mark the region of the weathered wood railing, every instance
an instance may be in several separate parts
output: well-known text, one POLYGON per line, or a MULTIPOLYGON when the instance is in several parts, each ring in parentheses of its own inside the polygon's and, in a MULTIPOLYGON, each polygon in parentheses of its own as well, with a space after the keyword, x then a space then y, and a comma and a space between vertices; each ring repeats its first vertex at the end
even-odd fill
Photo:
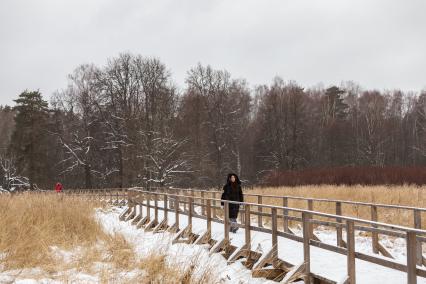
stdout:
MULTIPOLYGON (((246 192, 243 194, 249 199, 254 199, 257 204, 273 205, 265 202, 265 198, 271 200, 276 204, 282 204, 283 207, 288 207, 291 200, 298 200, 306 203, 305 208, 311 211, 321 211, 314 206, 320 202, 327 203, 332 203, 335 210, 334 214, 340 216, 355 217, 348 214, 343 210, 343 205, 348 205, 354 207, 360 207, 364 208, 370 212, 370 220, 376 222, 380 220, 379 209, 384 210, 399 210, 412 216, 412 224, 404 224, 404 226, 411 227, 417 229, 422 229, 422 213, 426 213, 426 208, 407 206, 384 204, 364 202, 349 201, 345 200, 310 198, 291 196, 264 195, 246 192)), ((176 194, 189 195, 193 197, 209 197, 215 199, 220 197, 221 191, 216 191, 189 189, 159 188, 152 188, 158 192, 167 192, 176 194)), ((379 241, 379 233, 372 230, 372 248, 374 253, 393 258, 393 257, 379 241)), ((290 216, 288 211, 284 211, 282 221, 285 232, 291 232, 289 225, 289 221, 300 221, 300 219, 290 216)), ((417 265, 426 265, 426 259, 422 254, 422 248, 420 242, 416 249, 418 257, 416 261, 417 265)), ((347 243, 343 240, 341 227, 336 227, 337 245, 341 247, 345 247, 347 243)), ((263 216, 269 216, 262 213, 263 207, 257 206, 259 214, 257 215, 259 228, 263 226, 263 216)), ((341 222, 341 218, 336 218, 335 222, 341 222)), ((385 222, 390 223, 394 224, 394 222, 385 222)))
POLYGON ((419 243, 426 241, 426 231, 422 230, 349 217, 295 208, 268 205, 253 203, 224 201, 223 209, 216 205, 221 200, 203 196, 198 197, 161 192, 146 191, 133 189, 128 191, 128 202, 129 210, 121 217, 128 220, 132 219, 139 228, 145 225, 145 229, 157 231, 167 228, 167 213, 161 222, 158 218, 158 210, 174 213, 176 222, 170 229, 178 233, 174 241, 184 240, 190 242, 212 244, 211 252, 222 252, 231 262, 240 257, 246 258, 245 264, 253 269, 253 276, 266 276, 277 279, 284 277, 283 281, 289 281, 289 279, 302 278, 308 283, 333 283, 333 282, 310 272, 310 247, 312 246, 345 255, 347 259, 347 274, 343 283, 355 283, 355 258, 359 259, 396 270, 407 272, 407 283, 416 283, 417 276, 426 277, 426 270, 416 266, 418 254, 417 248, 419 243), (357 251, 355 245, 355 230, 373 233, 404 237, 407 241, 407 260, 406 264, 357 251), (228 208, 230 203, 237 203, 243 206, 240 227, 245 228, 245 245, 239 249, 230 245, 229 232, 228 208), (304 257, 304 262, 298 265, 292 265, 285 261, 278 258, 278 236, 303 243, 304 257), (335 227, 346 231, 346 243, 345 247, 323 243, 313 235, 312 227, 319 224, 335 227), (251 231, 257 231, 271 234, 271 250, 260 259, 259 253, 251 250, 251 231), (299 236, 290 232, 278 228, 278 220, 290 217, 284 213, 293 213, 299 215, 298 217, 291 216, 291 219, 302 223, 303 236, 299 236), (199 236, 195 235, 192 230, 193 218, 200 218, 207 221, 205 233, 199 236), (211 240, 211 222, 223 223, 223 240, 211 240), (252 217, 260 216, 271 218, 271 228, 259 224, 255 227, 252 223, 252 217), (179 214, 188 215, 188 226, 179 231, 179 214), (136 206, 146 206, 146 214, 139 210, 140 214, 136 216, 136 206), (218 212, 223 214, 222 219, 213 213, 214 208, 218 212), (151 220, 150 209, 154 209, 154 219, 151 220), (267 265, 272 265, 274 270, 266 269, 267 265), (265 209, 252 211, 255 207, 265 209), (200 209, 198 213, 194 210, 195 206, 200 209), (162 201, 160 206, 158 200, 162 201))
MULTIPOLYGON (((354 259, 357 258, 390 268, 407 272, 407 283, 416 283, 416 276, 426 277, 426 271, 415 266, 424 264, 424 258, 422 254, 422 243, 426 241, 425 231, 417 228, 421 228, 421 213, 426 211, 425 208, 335 200, 282 196, 265 196, 283 199, 283 206, 275 206, 259 203, 241 203, 243 205, 240 227, 246 228, 246 248, 242 248, 239 256, 248 256, 248 265, 259 257, 258 253, 251 251, 248 246, 250 238, 250 231, 257 231, 270 233, 274 248, 277 244, 276 238, 280 236, 304 243, 305 258, 309 258, 309 246, 316 246, 331 251, 347 255, 348 261, 348 279, 355 281, 354 259), (414 218, 414 228, 378 222, 377 208, 395 208, 403 210, 412 210, 414 218), (391 255, 379 244, 379 234, 397 237, 404 237, 407 241, 407 264, 402 264, 393 260, 391 255), (380 253, 390 258, 386 259, 356 251, 354 247, 354 230, 367 232, 371 234, 374 253, 380 253), (373 220, 363 220, 343 215, 341 204, 350 204, 358 206, 370 206, 373 220), (313 232, 313 225, 322 225, 336 228, 337 242, 336 246, 320 242, 313 232), (336 206, 336 214, 314 211, 314 205, 315 201, 326 202, 334 202, 336 206), (289 198, 307 201, 308 210, 288 207, 289 198), (289 221, 302 223, 303 237, 297 236, 289 226, 289 221), (271 221, 271 228, 265 228, 265 218, 271 221), (257 218, 257 226, 252 226, 252 217, 257 218), (347 232, 346 240, 343 239, 343 229, 347 232), (278 221, 282 221, 282 231, 278 227, 278 221)), ((176 206, 172 207, 176 216, 180 214, 188 215, 188 224, 192 224, 192 217, 207 219, 207 228, 211 230, 211 222, 224 223, 224 240, 221 245, 216 244, 220 251, 229 239, 229 229, 226 214, 224 219, 217 217, 226 211, 229 203, 235 202, 226 202, 223 209, 219 206, 220 202, 218 192, 212 191, 177 189, 146 191, 135 188, 133 189, 84 190, 68 192, 75 195, 83 195, 90 198, 99 198, 119 204, 129 203, 130 208, 136 204, 147 206, 148 213, 152 207, 156 216, 150 226, 158 225, 158 210, 170 212, 172 204, 178 204, 182 206, 183 210, 176 206), (135 192, 145 198, 141 201, 134 197, 135 192), (162 199, 167 206, 158 206, 158 199, 162 199), (196 205, 201 210, 198 215, 194 210, 196 205), (155 201, 153 205, 146 201, 152 199, 155 201)), ((194 241, 190 226, 180 234, 194 241)), ((289 269, 289 265, 285 266, 284 262, 274 261, 282 268, 289 269)), ((179 227, 179 221, 173 227, 175 232, 179 227)), ((277 250, 270 253, 275 259, 277 250)), ((320 277, 311 275, 315 279, 319 282, 320 277)), ((304 266, 304 272, 308 271, 309 266, 304 266)), ((258 266, 254 271, 263 271, 258 266)), ((203 239, 207 239, 212 236, 205 235, 203 239)), ((262 196, 256 200, 262 202, 262 196)), ((303 269, 299 267, 299 272, 303 269)))

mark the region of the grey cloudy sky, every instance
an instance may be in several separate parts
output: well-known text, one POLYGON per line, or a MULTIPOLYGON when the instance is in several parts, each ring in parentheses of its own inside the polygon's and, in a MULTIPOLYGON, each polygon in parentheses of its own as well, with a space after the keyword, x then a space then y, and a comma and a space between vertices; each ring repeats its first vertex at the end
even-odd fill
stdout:
POLYGON ((178 86, 184 89, 184 79, 188 70, 199 62, 230 71, 234 78, 246 78, 251 85, 270 83, 276 74, 287 80, 295 80, 304 86, 311 86, 323 81, 325 85, 338 84, 343 80, 353 80, 367 88, 390 89, 396 88, 418 91, 426 87, 426 0, 397 1, 387 0, 257 0, 68 0, 0 0, 0 104, 12 104, 12 100, 24 89, 40 89, 47 99, 53 91, 66 87, 67 77, 79 63, 94 63, 102 67, 109 58, 124 52, 159 57, 171 71, 178 86))

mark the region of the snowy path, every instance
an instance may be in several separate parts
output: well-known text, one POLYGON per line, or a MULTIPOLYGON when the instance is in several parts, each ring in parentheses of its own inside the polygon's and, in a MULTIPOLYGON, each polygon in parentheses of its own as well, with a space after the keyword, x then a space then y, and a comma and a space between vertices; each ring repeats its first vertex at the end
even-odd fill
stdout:
MULTIPOLYGON (((335 281, 341 280, 346 274, 346 256, 326 250, 311 246, 311 272, 335 281)), ((407 283, 407 277, 406 273, 391 269, 362 260, 356 259, 356 275, 357 283, 377 283, 379 278, 382 283, 407 283)), ((303 244, 286 238, 278 237, 279 258, 293 264, 298 264, 303 262, 303 244)), ((267 233, 251 231, 252 249, 261 248, 261 252, 266 253, 271 247, 271 235, 267 233)), ((206 220, 195 217, 192 217, 193 233, 200 234, 206 230, 206 220)), ((230 233, 231 244, 240 248, 244 243, 244 229, 240 228, 236 234, 230 233)), ((219 240, 223 238, 224 225, 216 222, 212 222, 212 239, 219 240)), ((357 251, 370 252, 372 247, 367 238, 357 237, 356 242, 357 251)), ((335 242, 333 234, 327 232, 315 231, 322 241, 329 243, 335 242)), ((188 215, 179 215, 180 228, 185 227, 188 223, 188 215)), ((175 212, 168 212, 168 224, 172 226, 175 222, 175 212)), ((399 252, 397 259, 401 260, 405 259, 403 252, 399 246, 393 252, 399 252)), ((158 210, 159 221, 163 220, 164 214, 162 210, 158 210)), ((418 276, 418 283, 426 283, 426 279, 418 276)), ((151 209, 150 215, 154 219, 154 210, 151 209)), ((145 216, 147 207, 143 207, 143 215, 145 216)), ((159 201, 159 206, 162 206, 159 201)))

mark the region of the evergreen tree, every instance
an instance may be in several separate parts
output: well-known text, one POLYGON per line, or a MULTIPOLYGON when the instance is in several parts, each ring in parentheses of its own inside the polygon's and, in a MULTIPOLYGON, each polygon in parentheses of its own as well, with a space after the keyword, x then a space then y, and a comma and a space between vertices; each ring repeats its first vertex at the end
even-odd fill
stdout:
POLYGON ((48 120, 48 103, 44 101, 39 91, 23 91, 15 101, 16 105, 14 109, 17 113, 15 117, 15 129, 11 139, 10 150, 17 159, 17 164, 18 172, 22 173, 29 178, 30 188, 34 190, 34 184, 42 184, 45 179, 44 175, 47 167, 46 154, 48 150, 47 145, 47 137, 46 128, 48 120))

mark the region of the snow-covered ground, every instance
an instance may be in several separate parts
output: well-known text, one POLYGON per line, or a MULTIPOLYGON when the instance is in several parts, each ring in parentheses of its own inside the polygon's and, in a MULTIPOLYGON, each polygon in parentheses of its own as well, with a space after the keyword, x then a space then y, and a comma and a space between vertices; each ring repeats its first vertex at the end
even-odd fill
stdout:
MULTIPOLYGON (((198 266, 194 273, 202 273, 203 269, 208 269, 218 276, 218 283, 274 283, 262 278, 251 278, 251 271, 247 269, 239 262, 228 265, 226 260, 219 254, 209 255, 207 247, 198 245, 178 244, 170 245, 174 234, 166 233, 158 233, 146 232, 133 226, 128 222, 119 221, 118 217, 124 208, 113 207, 107 210, 98 210, 95 215, 106 232, 113 233, 121 233, 128 241, 134 245, 137 255, 141 257, 150 255, 153 251, 161 251, 167 255, 167 260, 182 266, 194 264, 198 266)), ((99 273, 89 274, 71 270, 66 272, 66 282, 57 277, 55 279, 39 277, 43 272, 36 268, 29 270, 0 272, 0 283, 60 283, 64 282, 87 283, 99 283, 101 279, 100 270, 104 264, 96 263, 99 273)), ((342 279, 346 273, 346 256, 338 254, 311 246, 311 271, 317 274, 336 281, 342 279)), ((356 277, 358 283, 377 283, 379 278, 381 283, 406 283, 406 273, 401 272, 376 265, 360 260, 356 260, 356 277)), ((279 251, 278 256, 285 261, 295 264, 303 263, 303 248, 301 243, 279 237, 278 242, 279 251)), ((381 241, 400 262, 405 263, 405 239, 382 239, 381 241)), ((271 248, 271 234, 252 231, 252 248, 265 253, 271 248)), ((371 239, 361 236, 356 236, 356 250, 371 254, 371 239)), ((332 244, 336 243, 334 231, 329 231, 323 228, 318 228, 315 232, 323 242, 332 244)), ((201 234, 206 228, 206 221, 195 217, 192 220, 194 233, 201 234)), ((240 229, 236 234, 230 234, 232 244, 238 247, 244 244, 244 229, 240 229)), ((212 237, 217 240, 223 238, 223 224, 212 222, 212 237)), ((115 275, 114 283, 119 283, 123 279, 131 277, 136 271, 126 271, 115 275)), ((181 214, 179 220, 181 229, 187 225, 188 217, 181 214)), ((71 258, 74 252, 61 251, 57 249, 57 253, 62 255, 64 259, 71 258)), ((175 212, 169 212, 168 219, 169 226, 175 223, 175 212)), ((418 283, 426 283, 426 279, 418 277, 418 283)), ((159 210, 159 220, 163 220, 163 212, 159 210)), ((294 228, 297 234, 302 234, 300 229, 294 228)), ((146 214, 146 207, 142 213, 146 214)), ((151 209, 152 218, 154 213, 151 209)))
MULTIPOLYGON (((345 276, 347 271, 346 256, 315 247, 311 247, 311 271, 314 273, 335 281, 339 281, 345 276)), ((402 272, 361 260, 356 259, 356 275, 357 283, 378 283, 377 278, 383 283, 393 283, 398 284, 407 282, 407 274, 402 272)), ((286 238, 278 237, 278 257, 290 263, 295 264, 303 263, 303 244, 286 238)), ((400 238, 381 238, 381 243, 388 249, 398 262, 402 263, 406 263, 406 255, 405 240, 400 238)), ((264 253, 268 252, 271 248, 272 244, 271 239, 271 234, 252 231, 251 236, 252 249, 259 250, 264 253)), ((365 237, 357 234, 356 239, 356 251, 371 254, 373 255, 371 242, 371 238, 365 237)), ((316 235, 325 243, 336 244, 336 236, 335 231, 327 230, 320 227, 315 230, 316 235)), ((244 243, 244 229, 241 229, 235 234, 230 233, 231 243, 240 248, 244 243)), ((223 239, 223 224, 212 222, 212 238, 218 240, 223 239)), ((198 218, 193 218, 193 232, 197 234, 202 234, 206 227, 206 221, 198 218)), ((186 227, 188 217, 185 215, 179 215, 180 228, 186 227)), ((174 212, 169 212, 168 219, 169 226, 175 223, 175 216, 174 212)), ((418 276, 418 283, 426 283, 426 279, 418 276)), ((163 211, 159 210, 159 220, 163 220, 163 211)), ((302 235, 300 228, 295 228, 296 234, 302 235)), ((144 216, 147 208, 143 208, 144 216)), ((154 213, 151 208, 151 212, 152 218, 154 213)), ((256 224, 255 219, 252 224, 256 224)), ((245 281, 255 281, 249 280, 245 279, 245 281)))

